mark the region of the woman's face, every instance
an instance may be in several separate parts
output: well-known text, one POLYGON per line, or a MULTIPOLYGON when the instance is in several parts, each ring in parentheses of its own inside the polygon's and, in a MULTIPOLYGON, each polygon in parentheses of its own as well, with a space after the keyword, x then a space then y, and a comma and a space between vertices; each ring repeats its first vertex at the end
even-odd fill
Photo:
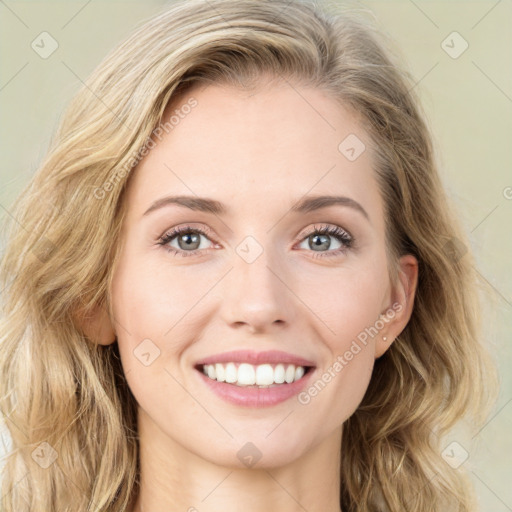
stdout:
POLYGON ((153 138, 157 142, 137 167, 126 194, 127 207, 120 258, 113 280, 112 296, 115 325, 124 372, 139 406, 139 420, 168 441, 170 447, 180 446, 190 454, 227 466, 247 465, 246 455, 260 458, 259 466, 274 466, 293 461, 329 437, 356 410, 367 388, 375 361, 407 324, 413 303, 406 298, 414 292, 416 268, 412 256, 401 260, 400 284, 392 288, 387 270, 382 201, 372 169, 368 137, 352 114, 318 90, 284 84, 267 86, 248 92, 218 85, 193 89, 166 110, 162 123, 171 122, 153 138), (262 389, 218 382, 203 374, 199 363, 217 355, 224 363, 215 377, 243 380, 239 384, 252 382, 251 366, 260 382, 281 381, 293 357, 302 358, 311 366, 303 377, 288 369, 288 376, 299 380, 262 389), (321 196, 340 196, 348 199, 310 202, 321 196), (250 351, 242 355, 222 355, 233 351, 250 351), (188 196, 179 202, 171 198, 188 196))

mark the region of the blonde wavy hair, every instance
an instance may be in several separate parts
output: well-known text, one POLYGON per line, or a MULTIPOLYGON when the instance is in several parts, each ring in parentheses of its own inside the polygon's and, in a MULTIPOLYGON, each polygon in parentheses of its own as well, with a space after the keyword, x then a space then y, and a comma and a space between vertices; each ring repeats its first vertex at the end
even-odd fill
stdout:
POLYGON ((481 337, 479 290, 483 289, 463 230, 443 188, 433 152, 432 138, 415 94, 412 75, 399 64, 391 43, 364 11, 303 0, 181 0, 139 26, 130 37, 108 55, 69 104, 44 161, 12 209, 5 228, 7 243, 0 269, 3 309, 0 327, 0 408, 13 443, 2 474, 2 512, 124 511, 140 485, 135 400, 126 383, 116 343, 106 346, 94 342, 83 327, 96 307, 104 308, 112 316, 110 286, 118 255, 120 227, 124 217, 124 193, 132 171, 170 100, 196 83, 220 83, 249 88, 265 75, 321 89, 355 112, 371 139, 375 173, 385 205, 386 229, 391 279, 396 280, 398 256, 409 252, 419 260, 419 279, 413 314, 407 326, 383 356, 376 361, 371 382, 359 408, 343 425, 341 468, 341 507, 344 512, 397 511, 476 511, 476 497, 464 467, 455 470, 442 459, 442 437, 463 418, 469 417, 476 429, 484 423, 499 390, 496 366, 481 337), (57 455, 57 460, 49 464, 36 463, 38 455, 49 462, 57 455))

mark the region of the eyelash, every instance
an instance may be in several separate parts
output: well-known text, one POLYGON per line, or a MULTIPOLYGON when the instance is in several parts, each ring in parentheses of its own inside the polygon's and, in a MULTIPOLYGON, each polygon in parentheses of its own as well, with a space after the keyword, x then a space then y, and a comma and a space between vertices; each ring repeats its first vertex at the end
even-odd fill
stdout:
MULTIPOLYGON (((335 238, 344 245, 339 249, 322 252, 310 251, 317 253, 312 256, 316 258, 335 257, 347 252, 353 247, 355 240, 348 232, 337 226, 326 226, 318 227, 314 226, 314 230, 302 237, 301 242, 302 242, 314 234, 329 235, 335 238)), ((202 235, 208 238, 211 237, 210 231, 185 225, 175 228, 161 236, 157 244, 164 247, 164 249, 176 256, 189 257, 210 249, 198 249, 191 251, 186 251, 178 250, 167 245, 170 242, 176 237, 182 234, 190 234, 192 233, 202 235)))

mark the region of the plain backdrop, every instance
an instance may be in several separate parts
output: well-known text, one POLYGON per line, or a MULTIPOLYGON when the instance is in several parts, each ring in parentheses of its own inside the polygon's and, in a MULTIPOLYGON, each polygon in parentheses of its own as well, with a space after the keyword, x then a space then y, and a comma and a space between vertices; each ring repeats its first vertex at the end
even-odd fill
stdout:
MULTIPOLYGON (((470 470, 484 512, 512 512, 511 462, 512 446, 512 276, 510 269, 512 250, 512 163, 511 145, 512 125, 512 6, 511 0, 473 1, 450 1, 402 0, 352 2, 356 7, 373 11, 382 29, 392 38, 414 76, 435 141, 442 179, 469 235, 480 273, 490 285, 495 300, 483 303, 485 334, 500 369, 502 386, 498 403, 488 422, 477 436, 471 438, 462 424, 447 440, 446 446, 454 440, 470 454, 464 465, 470 470)), ((66 104, 109 50, 126 36, 135 25, 162 9, 166 1, 22 1, 0 0, 0 138, 1 152, 0 175, 0 220, 8 215, 18 195, 38 167, 66 104)))

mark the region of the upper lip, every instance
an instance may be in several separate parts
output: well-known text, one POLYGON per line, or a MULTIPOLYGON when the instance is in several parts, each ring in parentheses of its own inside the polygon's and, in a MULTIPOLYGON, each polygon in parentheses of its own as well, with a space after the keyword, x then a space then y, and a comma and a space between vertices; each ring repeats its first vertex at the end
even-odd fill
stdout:
POLYGON ((230 362, 243 363, 247 363, 256 365, 268 363, 273 364, 293 364, 297 366, 315 366, 313 362, 299 356, 289 353, 275 350, 258 352, 249 350, 236 350, 217 354, 202 359, 196 362, 196 366, 219 363, 226 363, 230 362))

